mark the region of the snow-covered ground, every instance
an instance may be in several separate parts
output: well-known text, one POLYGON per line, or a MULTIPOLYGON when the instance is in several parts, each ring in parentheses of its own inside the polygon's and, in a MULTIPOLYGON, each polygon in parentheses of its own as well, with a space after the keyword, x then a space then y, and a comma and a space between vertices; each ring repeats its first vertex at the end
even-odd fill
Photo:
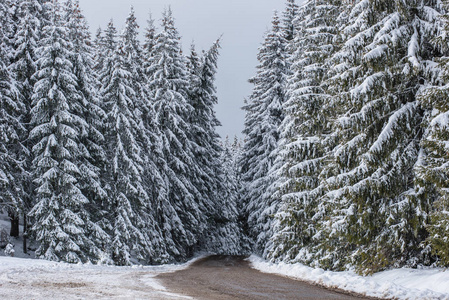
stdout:
POLYGON ((257 256, 253 255, 248 259, 254 268, 263 272, 282 275, 332 288, 336 288, 361 294, 368 296, 383 298, 402 299, 449 299, 449 270, 432 268, 424 269, 411 269, 407 268, 397 269, 377 273, 372 276, 364 277, 358 275, 353 272, 332 272, 308 267, 300 264, 270 263, 257 256))
POLYGON ((173 272, 187 267, 198 258, 182 265, 146 266, 123 267, 88 265, 77 265, 52 262, 34 259, 15 258, 2 256, 0 260, 0 299, 131 299, 191 299, 190 297, 174 294, 167 291, 154 277, 161 273, 173 272))

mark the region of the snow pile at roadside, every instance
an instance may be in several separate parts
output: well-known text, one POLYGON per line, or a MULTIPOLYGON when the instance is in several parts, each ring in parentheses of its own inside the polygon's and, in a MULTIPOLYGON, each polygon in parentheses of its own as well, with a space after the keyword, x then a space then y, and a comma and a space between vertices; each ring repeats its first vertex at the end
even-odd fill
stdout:
POLYGON ((248 259, 254 268, 262 272, 282 275, 331 288, 336 288, 373 297, 399 299, 449 299, 449 270, 439 269, 414 269, 404 268, 381 272, 371 276, 364 277, 358 275, 351 271, 343 272, 334 272, 311 268, 300 264, 270 263, 257 256, 253 255, 248 259))
POLYGON ((60 263, 34 259, 29 259, 5 257, 0 257, 0 299, 116 299, 192 299, 188 297, 168 292, 154 277, 162 273, 169 273, 184 269, 201 257, 192 260, 187 263, 179 265, 145 266, 122 267, 81 264, 76 265, 72 264, 60 263))

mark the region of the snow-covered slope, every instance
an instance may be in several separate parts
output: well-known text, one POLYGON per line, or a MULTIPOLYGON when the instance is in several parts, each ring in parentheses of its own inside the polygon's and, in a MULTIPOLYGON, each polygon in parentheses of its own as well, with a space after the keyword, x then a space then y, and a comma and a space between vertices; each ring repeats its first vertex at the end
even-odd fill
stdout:
POLYGON ((79 265, 51 262, 42 260, 4 257, 0 257, 0 299, 190 299, 190 297, 174 294, 167 291, 154 277, 161 273, 173 272, 188 267, 195 259, 185 264, 144 267, 139 266, 129 267, 102 266, 92 265, 79 265))
POLYGON ((382 298, 401 299, 449 299, 449 270, 435 268, 429 269, 411 269, 407 268, 397 269, 377 273, 372 276, 363 277, 358 275, 353 272, 334 272, 311 268, 300 264, 270 263, 257 256, 254 255, 248 258, 254 268, 263 272, 282 275, 332 288, 336 288, 369 296, 382 298))

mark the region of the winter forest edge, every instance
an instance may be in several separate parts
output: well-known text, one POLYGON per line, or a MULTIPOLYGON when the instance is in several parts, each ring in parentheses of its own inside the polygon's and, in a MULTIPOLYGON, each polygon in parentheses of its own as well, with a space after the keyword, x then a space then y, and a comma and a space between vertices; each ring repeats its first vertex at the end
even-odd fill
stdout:
POLYGON ((10 237, 22 236, 24 252, 35 252, 36 258, 73 263, 132 264, 160 264, 186 260, 201 251, 217 254, 244 255, 254 252, 273 262, 299 263, 331 270, 355 269, 364 275, 394 267, 449 266, 449 14, 449 0, 305 0, 301 5, 289 0, 283 13, 276 13, 259 49, 256 75, 249 81, 254 87, 243 108, 246 113, 243 141, 221 141, 216 129, 220 124, 213 109, 218 100, 214 84, 220 47, 219 38, 208 50, 197 53, 194 44, 184 56, 171 9, 166 9, 159 24, 149 18, 140 41, 138 24, 132 9, 120 34, 112 21, 92 38, 77 0, 7 0, 0 3, 0 208, 11 219, 10 237))

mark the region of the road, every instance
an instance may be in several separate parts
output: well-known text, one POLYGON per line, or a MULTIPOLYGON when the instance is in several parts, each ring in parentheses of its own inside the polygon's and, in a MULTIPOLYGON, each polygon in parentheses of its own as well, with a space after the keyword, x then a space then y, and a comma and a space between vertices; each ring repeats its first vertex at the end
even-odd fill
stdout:
POLYGON ((256 270, 251 268, 249 262, 246 261, 244 257, 222 256, 211 256, 195 262, 189 268, 172 273, 161 274, 156 277, 169 291, 179 294, 190 296, 200 300, 219 300, 252 299, 258 300, 265 299, 275 300, 288 299, 352 299, 356 300, 365 299, 370 299, 347 294, 341 292, 330 290, 303 282, 276 275, 262 273, 256 270))

